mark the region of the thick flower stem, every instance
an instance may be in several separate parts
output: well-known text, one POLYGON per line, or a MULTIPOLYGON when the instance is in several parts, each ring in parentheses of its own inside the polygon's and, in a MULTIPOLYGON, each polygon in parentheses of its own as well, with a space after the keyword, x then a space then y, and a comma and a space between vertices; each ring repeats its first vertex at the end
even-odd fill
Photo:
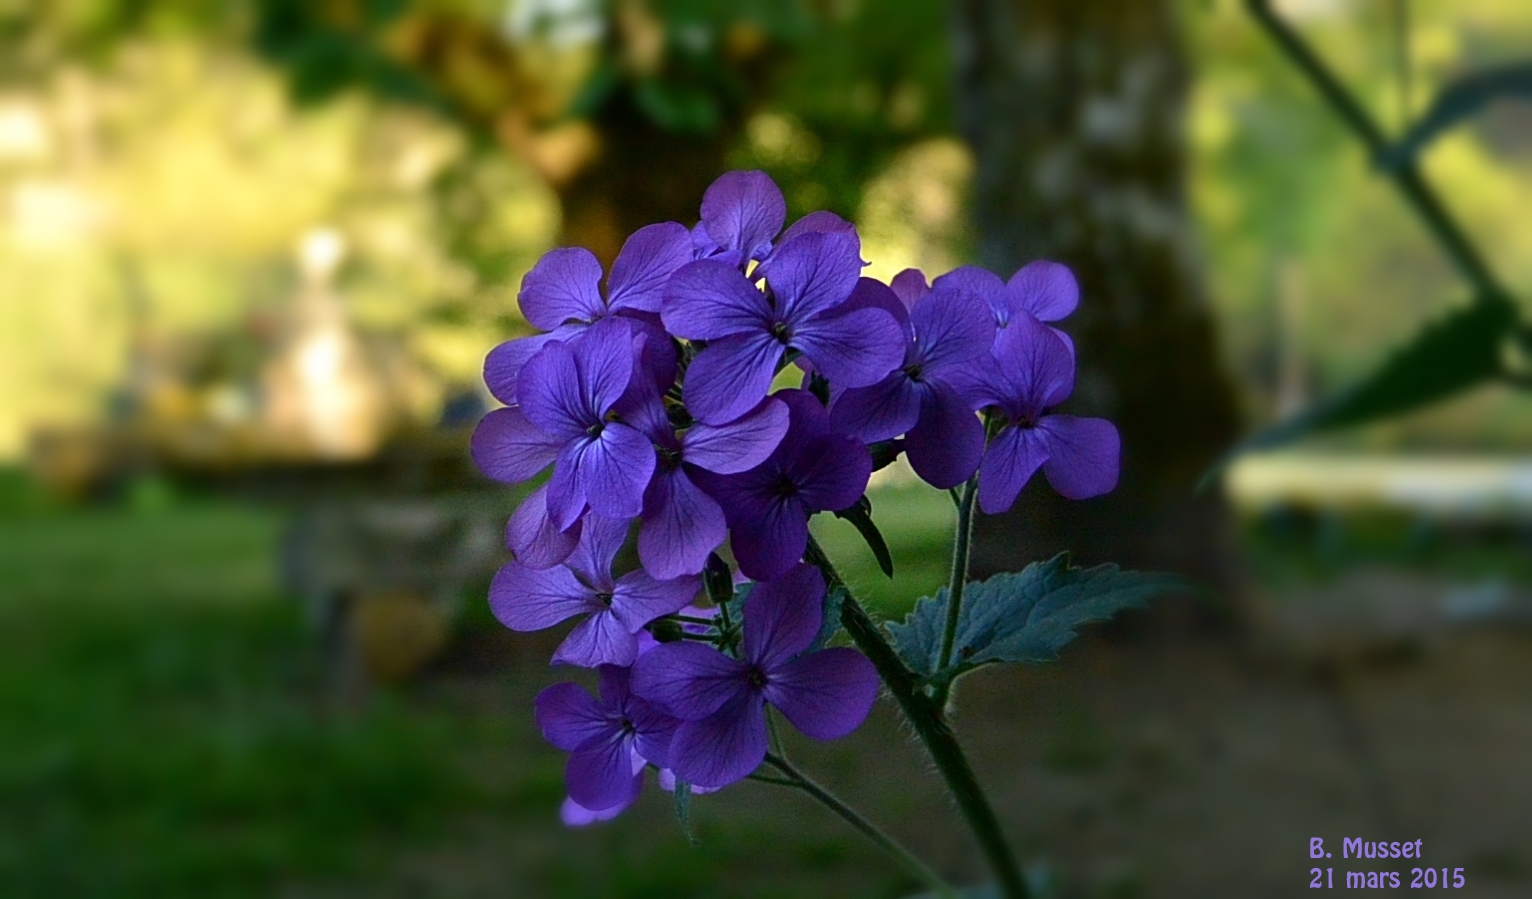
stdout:
MULTIPOLYGON (((1029 892, 996 817, 961 747, 942 714, 941 709, 920 687, 916 677, 902 662, 877 625, 848 589, 841 607, 841 621, 858 647, 869 659, 928 751, 951 792, 961 813, 975 836, 1005 899, 1028 899, 1029 892)), ((806 555, 807 561, 819 567, 831 585, 845 587, 845 583, 811 534, 806 555)))
MULTIPOLYGON (((978 475, 976 474, 965 483, 961 499, 958 505, 949 587, 949 602, 936 670, 941 671, 946 669, 951 661, 964 591, 968 577, 973 526, 973 513, 977 490, 978 475)), ((937 703, 939 708, 945 705, 945 687, 937 703)))
MULTIPOLYGON (((930 888, 935 895, 948 899, 958 899, 958 893, 938 875, 896 841, 833 794, 803 773, 784 758, 769 753, 765 761, 786 776, 792 786, 803 791, 824 805, 855 828, 901 865, 910 874, 930 888)), ((762 781, 781 783, 773 779, 762 781)))

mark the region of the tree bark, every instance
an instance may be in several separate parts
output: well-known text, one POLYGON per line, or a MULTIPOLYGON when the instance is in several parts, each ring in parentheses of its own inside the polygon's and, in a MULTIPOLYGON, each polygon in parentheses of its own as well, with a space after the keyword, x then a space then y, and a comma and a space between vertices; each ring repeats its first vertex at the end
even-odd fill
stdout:
POLYGON ((1168 569, 1190 574, 1227 596, 1237 583, 1230 566, 1230 514, 1221 496, 1193 497, 1196 478, 1238 435, 1236 394, 1219 364, 1213 321, 1206 304, 1186 194, 1186 142, 1182 123, 1190 73, 1177 38, 1172 0, 959 0, 952 8, 958 123, 977 160, 973 215, 980 263, 1006 277, 1023 263, 1043 257, 1069 264, 1080 281, 1081 308, 1062 325, 1077 341, 1079 369, 1075 392, 1065 411, 1110 418, 1123 437, 1122 480, 1113 494, 1081 503, 1059 498, 1038 476, 1009 514, 979 520, 973 567, 981 576, 1068 549, 1083 563, 1114 561, 1129 567, 1168 569))
POLYGON ((608 104, 593 123, 599 140, 592 161, 567 181, 555 185, 564 215, 558 241, 561 246, 586 246, 608 270, 626 238, 644 225, 662 221, 677 221, 689 227, 699 219, 702 196, 711 182, 725 171, 727 151, 739 130, 739 122, 733 118, 708 134, 688 134, 666 131, 642 115, 625 95, 608 104))

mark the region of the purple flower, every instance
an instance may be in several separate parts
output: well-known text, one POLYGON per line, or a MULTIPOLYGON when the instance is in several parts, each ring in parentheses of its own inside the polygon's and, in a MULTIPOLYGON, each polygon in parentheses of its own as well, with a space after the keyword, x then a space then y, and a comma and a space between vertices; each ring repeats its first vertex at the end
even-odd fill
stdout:
POLYGON ((679 721, 629 691, 630 671, 624 667, 604 665, 599 668, 599 700, 574 683, 560 683, 543 690, 535 700, 536 721, 545 738, 556 747, 571 753, 565 770, 569 797, 562 812, 566 824, 578 825, 609 819, 624 810, 639 795, 645 763, 665 766, 671 741, 679 721))
POLYGON ((632 691, 683 720, 669 748, 668 764, 679 779, 708 788, 721 787, 745 777, 761 764, 767 750, 765 704, 770 703, 804 734, 824 741, 848 735, 864 721, 877 697, 879 679, 870 662, 853 648, 834 648, 805 653, 820 630, 825 583, 818 569, 800 563, 778 580, 757 583, 745 599, 743 636, 739 658, 732 658, 711 647, 693 641, 664 644, 640 657, 633 667, 632 691))
MULTIPOLYGON (((525 320, 547 333, 500 343, 486 358, 484 376, 492 395, 509 405, 515 405, 519 371, 533 355, 552 339, 571 343, 595 323, 615 314, 650 323, 659 311, 664 287, 673 272, 693 258, 690 236, 683 225, 669 222, 645 226, 630 236, 614 262, 604 298, 598 286, 603 271, 594 254, 583 248, 558 248, 547 252, 524 278, 518 299, 525 320)), ((651 347, 651 351, 669 350, 668 340, 651 347)))
MULTIPOLYGON (((555 465, 546 496, 553 527, 566 531, 588 506, 599 515, 630 520, 641 512, 643 494, 655 467, 655 454, 649 439, 635 427, 607 415, 626 392, 635 374, 635 339, 629 329, 613 321, 612 326, 595 329, 574 344, 551 340, 525 364, 518 386, 519 414, 523 420, 504 427, 515 434, 502 440, 504 446, 536 446, 544 459, 555 446, 555 465), (531 426, 538 434, 529 434, 524 426, 531 426)), ((517 471, 533 465, 531 449, 515 456, 528 459, 517 471)))
POLYGON ((739 474, 721 475, 701 470, 692 472, 692 479, 722 507, 731 535, 731 545, 740 570, 752 579, 771 580, 783 574, 802 558, 808 540, 808 519, 814 512, 843 510, 855 503, 865 490, 871 471, 871 456, 861 440, 832 430, 827 412, 811 393, 797 389, 780 391, 772 396, 786 403, 790 411, 789 428, 775 450, 760 465, 739 474))
POLYGON ((708 424, 725 424, 748 412, 765 395, 785 353, 798 352, 836 386, 853 387, 876 383, 897 365, 904 351, 902 330, 887 311, 878 308, 840 309, 856 287, 862 265, 857 241, 850 233, 833 232, 804 232, 783 243, 755 272, 763 276, 770 292, 764 292, 736 268, 716 260, 701 260, 682 267, 672 278, 660 313, 668 331, 681 338, 709 341, 686 370, 684 399, 693 416, 708 424))
POLYGON ((1107 493, 1117 485, 1120 443, 1116 427, 1103 419, 1047 414, 1047 410, 1066 400, 1073 388, 1074 362, 1073 352, 1058 333, 1027 313, 1018 314, 994 340, 994 363, 976 384, 980 402, 993 407, 1003 425, 987 447, 980 467, 979 502, 982 510, 993 515, 1007 510, 1033 474, 1041 467, 1050 484, 1061 494, 1075 500, 1107 493))
MULTIPOLYGON (((912 279, 905 277, 906 295, 919 296, 901 321, 908 335, 902 366, 874 385, 840 391, 830 409, 833 423, 869 444, 906 434, 905 448, 912 467, 923 479, 942 490, 964 482, 978 468, 984 449, 984 427, 975 414, 969 389, 978 362, 988 359, 995 331, 986 303, 977 295, 948 282, 922 293, 908 289, 912 279)), ((905 308, 895 292, 873 280, 863 279, 857 293, 879 295, 882 300, 863 300, 901 311, 905 308)))
MULTIPOLYGON (((732 171, 721 176, 706 190, 701 209, 701 221, 690 232, 697 259, 712 259, 743 270, 750 261, 761 261, 769 257, 786 215, 786 204, 780 190, 768 175, 760 171, 732 171)), ((811 232, 848 232, 855 238, 854 226, 831 212, 821 211, 803 216, 782 235, 782 244, 799 234, 811 232)))
POLYGON ((646 389, 634 393, 620 408, 623 417, 646 434, 659 452, 656 470, 645 494, 638 540, 639 558, 645 569, 658 579, 700 573, 709 553, 726 538, 726 517, 719 504, 693 481, 698 471, 726 475, 746 471, 762 463, 779 445, 788 428, 789 412, 786 404, 769 397, 750 412, 727 425, 692 424, 678 436, 657 393, 646 389))
POLYGON ((937 278, 932 287, 949 285, 963 288, 985 298, 990 307, 997 327, 1004 329, 1017 314, 1026 313, 1041 321, 1050 322, 1061 320, 1071 314, 1078 305, 1079 294, 1078 285, 1071 271, 1062 264, 1044 260, 1036 260, 1022 267, 1006 282, 987 270, 972 266, 963 266, 937 278))
POLYGON ((786 204, 780 190, 768 175, 760 171, 733 171, 720 176, 705 192, 701 209, 702 220, 690 235, 698 258, 709 258, 741 269, 748 261, 762 259, 769 251, 786 218, 786 204))
POLYGON ((511 630, 530 631, 544 629, 576 615, 588 614, 557 649, 552 662, 592 667, 605 664, 630 665, 639 653, 638 633, 649 622, 683 608, 697 596, 702 584, 697 576, 657 580, 642 570, 631 572, 613 581, 611 565, 625 538, 628 524, 594 515, 586 517, 577 547, 562 566, 536 570, 516 560, 507 564, 496 574, 490 589, 490 604, 495 617, 511 630))

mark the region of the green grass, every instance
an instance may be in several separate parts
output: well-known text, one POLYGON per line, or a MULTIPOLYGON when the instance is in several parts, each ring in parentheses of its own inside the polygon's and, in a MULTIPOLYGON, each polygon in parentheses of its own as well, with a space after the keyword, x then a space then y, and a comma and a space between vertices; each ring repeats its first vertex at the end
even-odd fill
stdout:
POLYGON ((417 831, 445 808, 492 801, 462 773, 437 762, 469 723, 384 702, 353 716, 335 716, 316 701, 317 666, 295 604, 278 595, 271 576, 276 517, 236 507, 208 506, 156 513, 52 514, 0 521, 0 793, 0 881, 24 895, 149 895, 257 892, 287 873, 343 870, 352 840, 378 830, 417 831))
MULTIPOLYGON (((569 832, 556 825, 564 757, 538 738, 529 705, 535 690, 572 674, 545 668, 546 646, 533 647, 505 670, 427 681, 344 712, 325 702, 318 653, 297 605, 275 583, 273 553, 282 522, 278 513, 184 498, 103 510, 68 510, 18 494, 13 482, 0 503, 0 883, 6 896, 263 896, 308 883, 366 895, 411 894, 409 882, 437 883, 439 894, 659 897, 833 895, 879 897, 905 895, 910 885, 836 820, 787 797, 787 809, 764 821, 754 803, 700 798, 694 811, 705 848, 692 850, 671 821, 668 798, 652 794, 615 824, 569 832)), ((919 544, 924 512, 899 515, 891 502, 879 516, 897 553, 919 544)), ((865 550, 834 535, 831 544, 856 581, 882 581, 865 550)), ((497 629, 478 594, 461 626, 497 629)))

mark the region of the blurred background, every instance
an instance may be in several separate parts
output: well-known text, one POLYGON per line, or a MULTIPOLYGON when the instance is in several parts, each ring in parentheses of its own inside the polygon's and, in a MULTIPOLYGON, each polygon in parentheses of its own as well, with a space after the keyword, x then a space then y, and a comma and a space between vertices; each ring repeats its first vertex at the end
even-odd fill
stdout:
MULTIPOLYGON (((1343 393, 1429 324, 1471 307, 1475 294, 1372 157, 1235 0, 960 0, 263 0, 259 2, 24 0, 0 5, 0 893, 8 895, 585 896, 907 896, 916 888, 823 810, 754 782, 694 802, 695 849, 656 790, 616 822, 573 832, 557 824, 564 758, 536 735, 530 697, 561 676, 544 663, 560 634, 509 635, 483 601, 518 494, 479 479, 466 457, 467 434, 490 404, 478 372, 491 346, 529 331, 514 302, 521 275, 551 246, 580 243, 610 262, 627 233, 652 220, 695 221, 703 189, 725 169, 763 168, 779 181, 794 216, 826 207, 857 222, 873 277, 978 262, 1006 275, 1033 257, 1067 261, 1082 281, 1082 309, 1065 324, 1080 348, 1081 377, 1068 411, 1112 417, 1125 435, 1123 486, 1113 496, 1070 506, 1030 489, 1015 514, 981 522, 976 566, 998 572, 1066 547, 1083 561, 1182 571, 1210 585, 1212 597, 1098 628, 1050 668, 987 670, 964 683, 956 723, 1023 857, 1068 896, 1280 896, 1309 883, 1308 837, 1423 840, 1428 864, 1464 868, 1473 896, 1524 896, 1532 885, 1532 707, 1532 401, 1510 382, 1481 378, 1440 402, 1240 459, 1201 494, 1196 481, 1245 436, 1343 393)), ((1532 294, 1532 107, 1527 106, 1532 7, 1519 0, 1286 0, 1274 4, 1392 140, 1429 112, 1443 87, 1484 71, 1511 85, 1421 148, 1417 164, 1510 297, 1532 294)), ((837 745, 792 744, 811 770, 958 882, 980 881, 981 864, 915 744, 882 706, 864 730, 837 745)), ((847 525, 823 524, 831 554, 882 615, 897 616, 944 579, 952 504, 897 465, 879 474, 871 497, 899 569, 889 582, 847 525)))

